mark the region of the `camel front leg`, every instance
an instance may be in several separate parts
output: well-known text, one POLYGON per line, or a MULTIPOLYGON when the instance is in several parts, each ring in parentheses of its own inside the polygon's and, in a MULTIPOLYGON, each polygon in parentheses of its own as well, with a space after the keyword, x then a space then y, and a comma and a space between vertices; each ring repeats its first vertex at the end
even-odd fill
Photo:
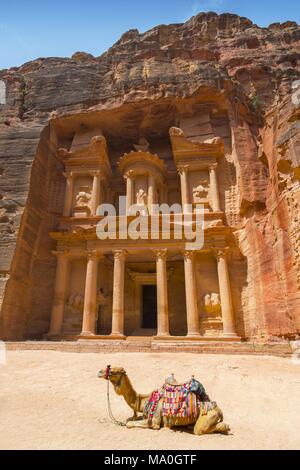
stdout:
POLYGON ((148 419, 139 421, 128 422, 126 426, 130 429, 137 428, 147 429, 158 430, 161 428, 162 418, 162 399, 158 404, 157 408, 153 416, 150 425, 148 419))
POLYGON ((143 420, 139 421, 133 421, 127 422, 126 427, 129 429, 138 428, 145 429, 149 429, 152 427, 150 426, 149 425, 148 420, 143 420))
POLYGON ((134 412, 134 415, 126 420, 126 424, 130 422, 136 421, 138 420, 138 416, 136 412, 134 412))

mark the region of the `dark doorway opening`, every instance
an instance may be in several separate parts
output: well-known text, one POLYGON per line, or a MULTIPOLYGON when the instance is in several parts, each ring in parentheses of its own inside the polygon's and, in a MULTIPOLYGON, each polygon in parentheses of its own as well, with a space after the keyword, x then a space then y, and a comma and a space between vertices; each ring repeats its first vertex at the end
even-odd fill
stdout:
POLYGON ((155 285, 146 285, 142 287, 143 308, 142 321, 142 328, 147 329, 157 329, 157 289, 155 285))

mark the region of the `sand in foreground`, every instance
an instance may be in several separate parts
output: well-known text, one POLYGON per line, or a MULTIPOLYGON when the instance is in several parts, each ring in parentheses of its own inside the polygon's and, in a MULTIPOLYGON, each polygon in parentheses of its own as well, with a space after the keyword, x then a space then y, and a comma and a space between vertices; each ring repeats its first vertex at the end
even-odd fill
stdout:
MULTIPOLYGON (((8 352, 7 365, 0 365, 0 449, 150 449, 179 449, 188 450, 217 449, 300 449, 300 366, 294 365, 291 360, 272 357, 195 355, 191 354, 145 354, 141 353, 115 354, 74 354, 46 351, 8 352), (97 372, 107 364, 125 367, 134 386, 139 393, 147 393, 162 384, 165 377, 174 372, 179 381, 184 381, 193 374, 204 383, 211 398, 217 401, 224 412, 225 421, 232 427, 232 436, 213 435, 199 437, 180 431, 127 430, 109 422, 106 409, 106 383, 97 379, 97 372)), ((112 394, 112 406, 117 419, 124 420, 132 415, 123 399, 112 394)))

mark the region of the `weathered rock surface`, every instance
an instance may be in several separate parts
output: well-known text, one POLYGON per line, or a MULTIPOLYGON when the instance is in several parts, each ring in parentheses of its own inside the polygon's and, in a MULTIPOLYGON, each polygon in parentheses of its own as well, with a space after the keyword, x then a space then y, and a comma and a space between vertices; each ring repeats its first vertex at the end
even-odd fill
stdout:
POLYGON ((274 24, 267 28, 260 28, 247 19, 229 14, 219 15, 210 13, 197 15, 183 24, 159 26, 143 34, 134 29, 125 33, 115 45, 99 58, 79 51, 70 59, 52 58, 35 60, 18 68, 0 71, 0 79, 6 85, 6 104, 0 104, 0 297, 2 303, 0 325, 2 337, 9 338, 38 337, 48 331, 55 262, 50 252, 53 245, 47 234, 55 228, 62 209, 64 190, 61 164, 56 157, 58 147, 68 146, 76 129, 97 123, 108 139, 112 156, 118 153, 119 142, 128 141, 128 146, 142 134, 153 140, 153 146, 166 138, 169 128, 179 123, 187 136, 203 140, 219 136, 225 141, 226 157, 221 167, 224 198, 223 204, 228 224, 236 229, 236 238, 248 267, 233 263, 232 272, 241 288, 241 305, 236 306, 239 332, 244 338, 267 339, 279 337, 296 337, 300 332, 300 143, 299 104, 293 84, 300 79, 300 27, 295 23, 274 24))

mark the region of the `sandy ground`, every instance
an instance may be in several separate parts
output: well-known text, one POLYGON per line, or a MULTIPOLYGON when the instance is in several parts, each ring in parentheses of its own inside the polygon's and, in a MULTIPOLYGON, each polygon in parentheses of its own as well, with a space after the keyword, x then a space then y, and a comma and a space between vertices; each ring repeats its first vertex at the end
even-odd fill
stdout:
MULTIPOLYGON (((168 450, 175 449, 193 450, 210 449, 300 449, 300 366, 294 365, 291 360, 272 357, 234 356, 179 354, 174 355, 166 354, 73 354, 45 351, 8 352, 7 365, 0 365, 0 449, 130 449, 168 450), (107 364, 125 367, 136 389, 141 393, 147 393, 162 383, 164 378, 174 371, 178 379, 184 381, 193 374, 204 383, 209 394, 223 409, 226 421, 231 425, 232 434, 228 436, 216 435, 198 437, 185 432, 165 430, 157 431, 120 428, 108 422, 106 407, 106 382, 97 379, 97 371, 107 364)), ((122 398, 112 393, 112 407, 117 418, 123 420, 132 415, 122 398)))

